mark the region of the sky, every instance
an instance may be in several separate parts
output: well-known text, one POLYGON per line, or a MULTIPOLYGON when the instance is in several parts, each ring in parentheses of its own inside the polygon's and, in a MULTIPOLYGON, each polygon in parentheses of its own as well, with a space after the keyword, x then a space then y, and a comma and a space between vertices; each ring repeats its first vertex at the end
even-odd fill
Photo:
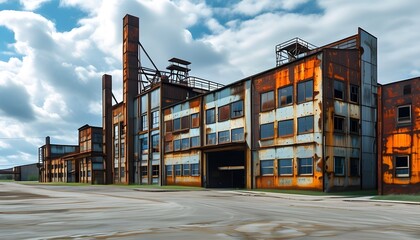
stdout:
POLYGON ((322 46, 334 41, 356 34, 359 26, 378 38, 378 79, 381 84, 420 76, 420 17, 420 3, 416 0, 261 0, 115 0, 0 0, 0 169, 38 162, 38 148, 44 144, 46 136, 50 136, 52 143, 77 145, 78 128, 84 125, 101 126, 101 75, 108 74, 113 75, 113 92, 118 101, 122 100, 122 19, 127 13, 140 18, 140 41, 159 69, 164 70, 168 64, 167 60, 176 57, 191 61, 192 75, 224 84, 228 84, 276 66, 274 46, 295 37, 299 37, 316 46, 322 46))

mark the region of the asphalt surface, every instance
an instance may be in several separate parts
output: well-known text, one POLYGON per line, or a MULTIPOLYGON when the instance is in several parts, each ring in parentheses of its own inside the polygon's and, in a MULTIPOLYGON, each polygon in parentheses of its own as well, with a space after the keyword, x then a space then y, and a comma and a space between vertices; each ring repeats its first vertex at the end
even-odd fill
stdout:
POLYGON ((161 239, 165 238, 178 239, 400 239, 420 239, 420 205, 370 201, 365 198, 347 198, 328 196, 309 196, 224 190, 164 192, 156 191, 140 191, 135 189, 111 186, 72 186, 26 185, 1 182, 0 187, 0 239, 161 239))

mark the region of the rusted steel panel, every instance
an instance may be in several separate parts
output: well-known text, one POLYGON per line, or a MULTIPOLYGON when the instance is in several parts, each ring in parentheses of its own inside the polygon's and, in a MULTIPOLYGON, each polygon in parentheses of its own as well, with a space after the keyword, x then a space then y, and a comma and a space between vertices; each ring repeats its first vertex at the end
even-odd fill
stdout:
POLYGON ((418 193, 420 190, 420 96, 420 78, 416 78, 407 80, 381 86, 381 121, 379 125, 382 139, 380 149, 379 165, 381 174, 380 178, 382 186, 382 194, 399 193, 418 193))

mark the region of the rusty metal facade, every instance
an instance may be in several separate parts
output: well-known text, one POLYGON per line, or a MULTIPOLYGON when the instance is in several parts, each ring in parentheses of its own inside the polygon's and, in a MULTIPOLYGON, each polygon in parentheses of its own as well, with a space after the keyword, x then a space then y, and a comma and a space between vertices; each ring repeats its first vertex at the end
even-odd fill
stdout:
POLYGON ((378 129, 380 142, 378 152, 378 176, 378 189, 380 194, 411 194, 420 192, 420 78, 417 78, 401 81, 380 86, 379 97, 379 116, 378 129))

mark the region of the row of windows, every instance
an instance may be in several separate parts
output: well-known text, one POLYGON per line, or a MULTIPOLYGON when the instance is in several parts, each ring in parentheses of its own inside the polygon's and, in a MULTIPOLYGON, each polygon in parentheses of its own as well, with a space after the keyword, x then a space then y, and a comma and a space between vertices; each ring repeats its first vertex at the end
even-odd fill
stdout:
POLYGON ((199 176, 200 174, 199 168, 199 164, 197 163, 193 164, 182 164, 170 165, 166 165, 166 176, 176 176, 199 176))
MULTIPOLYGON (((296 102, 300 103, 313 100, 313 80, 308 80, 310 81, 298 82, 297 87, 296 102)), ((284 87, 277 89, 277 107, 282 107, 292 105, 294 101, 294 85, 284 87)), ((269 92, 262 93, 260 97, 260 111, 266 111, 271 110, 275 108, 275 91, 267 91, 269 92)), ((338 99, 345 100, 345 87, 343 81, 334 80, 334 98, 338 99)), ((350 102, 357 103, 359 102, 359 86, 350 84, 349 97, 350 102)))
MULTIPOLYGON (((158 177, 159 175, 159 165, 152 165, 152 177, 158 177)), ((148 166, 141 166, 140 169, 141 176, 144 178, 148 176, 148 166)))
MULTIPOLYGON (((145 113, 140 116, 140 129, 141 131, 145 131, 149 129, 148 122, 148 118, 147 113, 145 113)), ((158 128, 159 126, 159 112, 158 110, 151 112, 152 118, 152 129, 158 128)))
MULTIPOLYGON (((148 149, 148 141, 147 134, 144 134, 139 137, 140 143, 140 153, 144 154, 147 153, 148 149)), ((159 152, 159 144, 160 146, 159 134, 155 134, 151 136, 152 148, 152 152, 159 152)))
POLYGON ((199 136, 195 136, 195 137, 179 139, 172 142, 171 141, 165 142, 165 152, 169 152, 174 151, 184 150, 200 146, 200 140, 199 136))
MULTIPOLYGON (((277 176, 293 176, 293 170, 294 162, 292 158, 286 159, 277 159, 277 176)), ((313 175, 313 158, 297 158, 297 163, 298 175, 313 175)), ((336 156, 334 158, 334 174, 338 176, 346 176, 346 167, 345 158, 336 156)), ((261 171, 261 175, 274 175, 274 164, 275 160, 272 159, 268 160, 260 160, 261 171)), ((348 172, 349 176, 359 176, 359 158, 350 158, 348 172)))
MULTIPOLYGON (((280 176, 292 176, 293 174, 293 161, 292 157, 287 159, 278 159, 277 162, 277 170, 278 168, 277 175, 280 176)), ((297 158, 298 175, 312 175, 313 173, 313 158, 297 158)), ((274 164, 275 160, 273 159, 269 159, 271 160, 261 160, 260 163, 261 176, 268 175, 274 175, 274 164)))
POLYGON ((195 113, 190 115, 168 121, 165 122, 165 131, 166 133, 179 131, 191 128, 197 128, 200 126, 199 123, 199 113, 195 113))
POLYGON ((217 133, 218 138, 216 140, 216 133, 210 133, 206 135, 206 145, 214 145, 218 143, 219 144, 232 142, 236 142, 243 141, 244 139, 244 128, 237 128, 235 129, 230 130, 232 131, 227 130, 225 131, 221 131, 217 133))
MULTIPOLYGON (((298 125, 296 126, 298 127, 297 132, 298 134, 302 134, 309 133, 314 131, 314 117, 312 114, 311 116, 307 116, 298 118, 297 121, 298 125)), ((279 137, 291 135, 295 134, 294 133, 294 126, 293 119, 289 119, 289 120, 278 121, 277 125, 278 123, 277 133, 279 137)), ((266 139, 273 138, 274 136, 274 122, 270 123, 262 124, 260 126, 260 139, 266 139)))
MULTIPOLYGON (((241 101, 234 102, 233 103, 218 107, 218 122, 221 122, 226 121, 230 119, 234 119, 240 117, 242 117, 244 113, 243 108, 244 108, 242 99, 241 101)), ((216 122, 215 108, 211 108, 213 109, 207 109, 206 112, 206 124, 211 124, 216 122)))

